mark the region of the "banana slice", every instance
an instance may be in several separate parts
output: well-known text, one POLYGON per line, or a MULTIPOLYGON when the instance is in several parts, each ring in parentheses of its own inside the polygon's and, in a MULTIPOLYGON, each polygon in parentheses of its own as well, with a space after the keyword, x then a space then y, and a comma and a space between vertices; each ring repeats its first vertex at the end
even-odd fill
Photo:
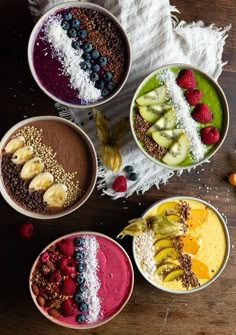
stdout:
POLYGON ((42 172, 44 168, 44 164, 41 159, 40 157, 35 157, 31 159, 24 164, 22 169, 20 175, 22 179, 31 179, 38 174, 42 172))
POLYGON ((11 154, 12 154, 18 149, 24 146, 25 142, 25 138, 23 136, 20 136, 13 138, 9 141, 5 147, 5 152, 11 154))
POLYGON ((44 203, 45 201, 49 207, 61 207, 64 205, 67 195, 67 189, 66 185, 59 183, 57 184, 55 184, 49 187, 44 194, 43 199, 44 203))
POLYGON ((33 155, 33 147, 31 146, 24 146, 16 150, 11 159, 13 163, 18 164, 23 164, 27 161, 31 159, 33 155))
POLYGON ((53 184, 54 180, 54 179, 53 175, 49 172, 42 172, 38 174, 37 174, 32 180, 29 185, 29 191, 45 190, 47 189, 53 184))

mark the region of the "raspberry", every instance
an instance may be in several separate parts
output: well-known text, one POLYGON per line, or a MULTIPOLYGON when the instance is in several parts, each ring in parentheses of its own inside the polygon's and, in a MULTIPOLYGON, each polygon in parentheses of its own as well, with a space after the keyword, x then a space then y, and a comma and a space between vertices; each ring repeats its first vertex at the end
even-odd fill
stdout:
POLYGON ((196 86, 196 81, 195 79, 192 71, 188 69, 184 69, 180 71, 176 80, 177 84, 182 88, 187 89, 194 89, 196 86))
POLYGON ((70 296, 74 294, 76 290, 76 286, 75 282, 72 278, 68 277, 69 278, 66 278, 62 284, 61 289, 61 293, 65 295, 69 295, 70 296))
POLYGON ((211 121, 212 121, 212 114, 209 108, 206 104, 200 103, 194 109, 191 115, 192 115, 193 119, 198 122, 203 123, 207 123, 211 121))
POLYGON ((59 283, 61 281, 62 277, 59 271, 55 271, 51 273, 50 276, 50 280, 53 282, 59 283))
POLYGON ((57 243, 57 246, 60 250, 62 254, 69 257, 69 256, 73 256, 74 250, 74 245, 73 240, 69 239, 63 239, 57 243))
POLYGON ((64 257, 59 261, 59 268, 61 271, 63 275, 71 275, 76 273, 75 264, 75 260, 70 258, 64 257))
POLYGON ((196 90, 187 90, 184 94, 186 99, 189 104, 195 106, 193 105, 197 105, 200 100, 202 96, 202 92, 200 90, 194 89, 196 90))
POLYGON ((125 192, 127 189, 127 181, 125 177, 123 176, 118 176, 114 181, 112 185, 112 189, 117 192, 125 192))
POLYGON ((32 237, 33 231, 33 227, 32 223, 28 222, 26 223, 24 223, 18 226, 17 230, 17 234, 22 238, 26 239, 30 239, 32 237))
POLYGON ((63 302, 61 306, 61 311, 63 316, 65 317, 74 315, 76 313, 76 309, 73 305, 73 303, 72 299, 68 299, 64 301, 63 302))
POLYGON ((208 145, 213 144, 219 141, 220 136, 219 132, 216 128, 212 126, 207 126, 209 127, 202 128, 201 131, 201 139, 203 143, 208 145))

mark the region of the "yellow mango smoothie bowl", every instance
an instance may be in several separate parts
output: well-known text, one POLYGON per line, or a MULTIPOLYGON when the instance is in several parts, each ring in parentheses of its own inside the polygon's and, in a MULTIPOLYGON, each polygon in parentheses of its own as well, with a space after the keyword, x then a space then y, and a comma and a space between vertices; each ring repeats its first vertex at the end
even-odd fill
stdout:
POLYGON ((191 197, 182 197, 172 197, 156 203, 144 213, 143 217, 129 221, 129 225, 125 227, 118 237, 129 235, 133 236, 133 253, 136 264, 139 270, 146 280, 156 287, 167 292, 174 293, 191 293, 202 289, 206 287, 218 278, 224 269, 229 257, 230 247, 229 233, 225 222, 221 214, 210 204, 202 200, 191 197))

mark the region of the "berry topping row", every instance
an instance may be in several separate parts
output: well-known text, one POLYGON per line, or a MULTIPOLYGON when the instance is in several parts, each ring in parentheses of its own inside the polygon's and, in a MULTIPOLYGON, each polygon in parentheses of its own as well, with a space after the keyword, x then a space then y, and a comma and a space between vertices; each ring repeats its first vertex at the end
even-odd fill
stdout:
MULTIPOLYGON (((197 83, 192 70, 188 69, 184 69, 180 71, 176 80, 177 84, 183 89, 185 89, 184 95, 186 100, 190 106, 195 106, 191 114, 191 115, 195 121, 204 124, 206 124, 212 121, 213 117, 212 113, 207 105, 208 104, 200 103, 202 97, 202 93, 200 90, 196 89, 197 83)), ((217 143, 220 139, 220 135, 218 129, 212 126, 208 126, 201 129, 200 136, 201 134, 201 139, 204 144, 209 145, 217 143)))
POLYGON ((98 295, 98 290, 100 286, 98 278, 96 274, 97 264, 94 260, 96 256, 98 246, 95 237, 85 236, 78 236, 73 239, 71 238, 63 239, 42 253, 38 261, 32 277, 32 290, 40 307, 44 308, 47 313, 52 316, 58 318, 63 318, 72 317, 78 323, 86 323, 93 322, 99 318, 100 306, 98 295))
POLYGON ((108 59, 99 52, 92 44, 89 40, 88 36, 88 32, 83 28, 81 26, 80 19, 74 18, 71 12, 64 12, 62 15, 63 20, 61 21, 61 25, 63 29, 67 31, 68 37, 72 39, 71 47, 76 50, 80 50, 83 52, 82 56, 83 60, 80 64, 80 66, 83 70, 88 72, 90 76, 90 80, 95 83, 95 87, 100 90, 103 97, 107 96, 114 90, 115 86, 114 82, 112 80, 112 73, 105 68, 108 63, 108 59))

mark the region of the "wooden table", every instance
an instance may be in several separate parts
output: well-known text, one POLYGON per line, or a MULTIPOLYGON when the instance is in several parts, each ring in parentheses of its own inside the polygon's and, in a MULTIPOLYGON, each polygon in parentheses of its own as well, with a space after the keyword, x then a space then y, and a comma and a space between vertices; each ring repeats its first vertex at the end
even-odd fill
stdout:
MULTIPOLYGON (((77 334, 75 330, 65 329, 50 322, 39 313, 31 300, 28 288, 28 276, 33 261, 42 248, 59 236, 78 230, 95 230, 106 234, 114 238, 129 219, 140 216, 145 209, 155 201, 173 195, 187 195, 199 197, 211 202, 226 215, 231 238, 231 254, 226 269, 218 280, 207 288, 197 293, 188 295, 176 295, 164 293, 156 289, 146 282, 135 267, 135 285, 131 299, 122 312, 110 323, 90 331, 80 331, 81 334, 125 335, 190 334, 236 334, 236 322, 235 318, 236 300, 236 189, 228 184, 227 175, 236 169, 236 144, 235 140, 236 116, 234 109, 236 105, 235 91, 236 87, 236 48, 235 43, 236 29, 234 25, 226 42, 223 59, 228 61, 219 81, 226 94, 229 104, 231 116, 228 136, 223 146, 210 162, 199 167, 190 173, 184 172, 181 177, 174 176, 167 185, 163 185, 159 190, 153 188, 143 195, 135 195, 125 200, 112 201, 95 190, 89 200, 77 211, 65 218, 49 221, 32 220, 36 232, 31 240, 19 240, 15 235, 15 227, 28 219, 14 211, 1 197, 0 202, 1 231, 0 236, 0 248, 1 252, 0 263, 1 278, 0 285, 0 335, 42 335, 77 334)), ((0 128, 1 136, 15 123, 27 117, 48 114, 57 114, 52 102, 36 85, 30 74, 27 62, 27 42, 33 23, 28 11, 26 0, 0 1, 1 16, 1 50, 0 54, 1 64, 1 121, 0 128)), ((181 11, 181 18, 190 22, 201 18, 207 25, 213 22, 218 26, 225 26, 236 21, 236 7, 235 0, 206 0, 198 1, 172 0, 171 3, 181 11)), ((131 239, 127 238, 121 242, 131 256, 131 239)))

